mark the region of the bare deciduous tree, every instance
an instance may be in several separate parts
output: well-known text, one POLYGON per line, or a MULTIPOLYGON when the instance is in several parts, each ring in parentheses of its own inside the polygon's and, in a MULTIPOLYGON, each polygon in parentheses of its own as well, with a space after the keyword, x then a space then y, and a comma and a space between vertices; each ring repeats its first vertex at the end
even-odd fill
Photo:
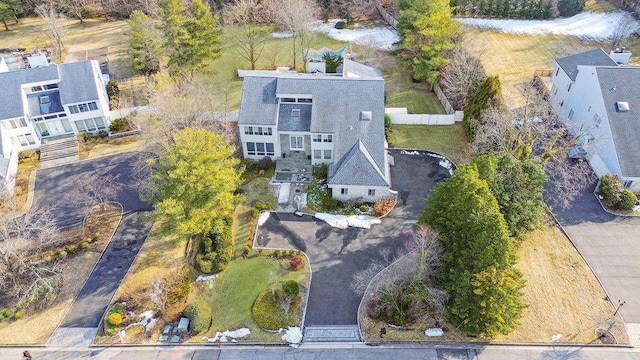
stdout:
POLYGON ((268 0, 267 5, 271 17, 278 27, 292 33, 293 67, 297 68, 297 59, 299 52, 303 54, 304 68, 306 71, 306 59, 310 46, 310 41, 313 31, 309 29, 309 25, 319 17, 320 9, 314 0, 268 0), (298 42, 301 48, 297 50, 298 42))
POLYGON ((593 179, 592 173, 588 166, 567 158, 567 151, 577 142, 578 136, 571 136, 549 103, 537 89, 528 83, 522 90, 526 105, 518 109, 506 110, 494 107, 490 107, 483 112, 483 124, 476 124, 476 135, 472 144, 474 151, 479 154, 494 153, 508 153, 519 159, 536 158, 544 165, 549 180, 547 191, 552 194, 556 202, 565 208, 593 179))
POLYGON ((10 297, 18 303, 27 305, 49 302, 56 298, 61 282, 61 271, 57 259, 45 257, 45 252, 59 241, 59 231, 50 210, 33 208, 18 216, 15 206, 0 218, 0 292, 10 297))
POLYGON ((225 4, 224 13, 224 20, 226 24, 237 26, 229 34, 235 41, 239 48, 238 53, 250 63, 251 69, 255 71, 255 64, 261 56, 269 36, 265 26, 268 19, 267 12, 262 2, 257 0, 235 0, 234 2, 225 4))
POLYGON ((63 59, 64 45, 65 35, 66 35, 64 27, 65 23, 65 19, 63 15, 59 14, 56 10, 53 4, 41 4, 36 7, 35 10, 38 15, 43 18, 46 27, 48 31, 47 35, 52 42, 53 52, 53 56, 56 60, 57 63, 62 63, 63 59))
POLYGON ((231 124, 224 121, 225 115, 225 94, 220 89, 194 77, 170 77, 165 74, 156 74, 153 81, 149 86, 151 90, 150 105, 153 109, 154 115, 146 118, 144 133, 147 138, 147 150, 155 154, 161 154, 173 146, 173 133, 178 130, 186 128, 196 129, 201 128, 206 128, 224 136, 232 144, 236 144, 236 133, 231 124))
POLYGON ((82 206, 87 205, 100 205, 104 211, 105 210, 107 203, 114 200, 118 194, 118 189, 120 185, 117 180, 119 179, 119 175, 107 174, 101 175, 94 173, 87 173, 77 177, 76 182, 77 184, 76 191, 72 196, 78 200, 78 204, 82 206))
POLYGON ((468 98, 486 77, 486 74, 480 61, 463 48, 459 46, 448 52, 445 56, 449 59, 449 63, 441 73, 440 84, 448 99, 456 109, 460 110, 466 106, 468 98))

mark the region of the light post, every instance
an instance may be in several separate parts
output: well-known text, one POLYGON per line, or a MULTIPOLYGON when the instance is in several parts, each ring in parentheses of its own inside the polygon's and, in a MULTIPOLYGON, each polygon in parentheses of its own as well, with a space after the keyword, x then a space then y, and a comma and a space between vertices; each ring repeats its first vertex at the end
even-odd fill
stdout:
POLYGON ((624 301, 618 300, 618 306, 617 306, 615 311, 613 315, 614 316, 616 316, 619 310, 626 302, 627 301, 624 301))

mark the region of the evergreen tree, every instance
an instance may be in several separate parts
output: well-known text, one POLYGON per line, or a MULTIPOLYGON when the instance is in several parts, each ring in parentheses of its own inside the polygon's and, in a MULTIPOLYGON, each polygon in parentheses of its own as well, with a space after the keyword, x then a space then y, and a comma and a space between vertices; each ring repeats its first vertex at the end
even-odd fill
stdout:
POLYGON ((451 18, 451 8, 448 0, 415 0, 401 8, 398 23, 398 29, 402 39, 403 56, 405 63, 412 69, 414 80, 425 80, 431 84, 435 83, 439 76, 439 70, 448 64, 448 60, 444 57, 444 53, 454 47, 453 39, 460 25, 451 18))
POLYGON ((220 31, 217 27, 217 18, 213 16, 208 5, 201 0, 192 0, 189 12, 191 16, 187 17, 187 10, 181 0, 165 0, 160 3, 161 9, 160 14, 163 21, 163 28, 166 40, 166 44, 169 51, 169 67, 174 71, 186 70, 192 72, 199 68, 205 67, 209 61, 220 56, 219 41, 220 31))
POLYGON ((493 76, 488 76, 480 85, 476 90, 469 98, 467 105, 465 108, 463 119, 463 125, 467 136, 471 141, 475 136, 475 128, 474 121, 481 125, 482 123, 482 112, 487 108, 491 106, 501 106, 501 89, 498 75, 493 76))
POLYGON ((138 10, 134 10, 130 15, 128 22, 130 29, 129 34, 129 43, 131 48, 133 60, 132 63, 132 68, 137 71, 147 74, 153 73, 159 70, 160 59, 163 51, 163 43, 161 34, 154 24, 152 19, 142 12, 138 10))
POLYGON ((186 128, 174 133, 175 146, 160 158, 153 171, 149 195, 146 198, 154 204, 159 224, 159 231, 173 234, 180 238, 186 238, 198 234, 204 234, 211 231, 218 231, 231 216, 234 207, 233 194, 240 182, 240 173, 237 169, 239 160, 231 156, 235 150, 221 136, 205 129, 192 129, 186 128))
POLYGON ((22 13, 22 7, 21 0, 0 0, 0 19, 5 27, 5 31, 9 31, 9 26, 8 28, 7 20, 15 20, 16 25, 18 23, 17 16, 22 13))
POLYGON ((486 180, 492 193, 497 200, 508 227, 511 236, 518 236, 527 231, 532 230, 539 224, 545 213, 545 204, 543 199, 544 185, 547 179, 542 164, 531 159, 520 160, 508 154, 500 155, 488 154, 476 158, 473 162, 477 167, 480 178, 486 180))
POLYGON ((521 289, 524 285, 521 275, 513 268, 514 256, 504 217, 500 212, 498 202, 492 194, 486 181, 481 179, 475 165, 468 164, 460 167, 451 178, 439 184, 431 197, 427 199, 427 207, 420 216, 419 223, 428 223, 439 233, 442 246, 442 264, 438 277, 439 282, 450 295, 447 304, 447 317, 450 322, 468 334, 494 336, 499 333, 506 334, 517 325, 524 305, 520 299, 521 289))

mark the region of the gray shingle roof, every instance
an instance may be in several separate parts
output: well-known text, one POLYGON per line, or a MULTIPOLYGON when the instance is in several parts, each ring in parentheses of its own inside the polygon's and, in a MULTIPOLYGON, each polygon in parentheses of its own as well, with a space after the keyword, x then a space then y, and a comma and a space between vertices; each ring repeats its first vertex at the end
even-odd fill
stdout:
POLYGON ((58 70, 57 66, 43 67, 45 68, 27 69, 0 73, 0 119, 14 118, 24 116, 24 112, 21 85, 31 83, 46 81, 54 81, 59 79, 58 70))
MULTIPOLYGON (((323 74, 255 73, 244 77, 243 91, 238 125, 275 125, 276 120, 277 102, 276 94, 312 95, 310 133, 334 133, 334 159, 342 159, 360 139, 367 150, 372 161, 382 173, 385 168, 384 127, 384 79, 380 77, 345 77, 323 74), (372 121, 360 121, 361 111, 371 111, 372 121)), ((353 172, 345 171, 340 179, 355 181, 361 177, 355 167, 353 172)))
POLYGON ((369 152, 361 141, 357 141, 348 153, 343 156, 338 162, 333 164, 330 168, 327 184, 375 186, 390 186, 381 171, 375 164, 369 152))
POLYGON ((43 82, 56 82, 60 81, 59 87, 60 95, 60 99, 63 104, 82 102, 98 99, 98 91, 93 80, 101 76, 100 72, 95 69, 92 65, 92 60, 72 63, 53 65, 32 69, 25 69, 0 73, 0 115, 0 119, 14 118, 24 116, 23 100, 22 96, 21 85, 25 84, 43 82))
POLYGON ((57 65, 60 69, 60 76, 61 80, 60 87, 61 100, 63 104, 69 104, 89 101, 98 99, 99 97, 96 85, 96 80, 101 81, 101 75, 98 62, 94 60, 80 62, 68 63, 57 65))
POLYGON ((280 104, 280 107, 278 115, 278 131, 294 131, 309 132, 310 130, 312 108, 312 104, 280 104), (292 109, 300 109, 300 116, 292 116, 292 109))
POLYGON ((600 48, 595 49, 584 52, 557 59, 556 61, 561 68, 562 68, 572 81, 575 81, 578 73, 577 65, 602 66, 617 66, 617 63, 612 59, 600 48))
POLYGON ((640 68, 634 67, 619 67, 597 67, 596 70, 601 91, 611 130, 613 140, 620 165, 622 177, 640 177, 640 86, 640 68), (616 105, 618 101, 628 102, 630 108, 628 112, 617 112, 616 105))
POLYGON ((275 125, 278 103, 275 94, 277 79, 272 75, 260 75, 256 73, 255 75, 246 75, 243 79, 243 85, 238 122, 239 125, 251 124, 262 125, 275 125))

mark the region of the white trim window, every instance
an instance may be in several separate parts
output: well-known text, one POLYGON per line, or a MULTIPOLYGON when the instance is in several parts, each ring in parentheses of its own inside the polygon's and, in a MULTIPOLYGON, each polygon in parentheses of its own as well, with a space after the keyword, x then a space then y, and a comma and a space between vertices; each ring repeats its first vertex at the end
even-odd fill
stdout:
POLYGON ((98 110, 97 103, 97 102, 93 101, 95 102, 91 102, 73 105, 69 105, 69 110, 71 114, 75 114, 85 112, 94 111, 98 110))
POLYGON ((261 127, 249 126, 245 126, 244 129, 244 134, 247 135, 264 135, 269 136, 273 135, 273 132, 271 127, 261 127))
POLYGON ((368 196, 372 196, 371 197, 375 196, 376 190, 374 189, 368 189, 368 196))
POLYGON ((275 154, 274 147, 274 143, 249 142, 247 142, 246 145, 247 155, 270 156, 274 156, 275 154))
POLYGON ((34 136, 30 133, 22 135, 20 135, 16 136, 16 138, 22 147, 23 146, 27 146, 36 144, 36 142, 34 136))
POLYGON ((348 195, 348 188, 341 188, 341 195, 348 195))

